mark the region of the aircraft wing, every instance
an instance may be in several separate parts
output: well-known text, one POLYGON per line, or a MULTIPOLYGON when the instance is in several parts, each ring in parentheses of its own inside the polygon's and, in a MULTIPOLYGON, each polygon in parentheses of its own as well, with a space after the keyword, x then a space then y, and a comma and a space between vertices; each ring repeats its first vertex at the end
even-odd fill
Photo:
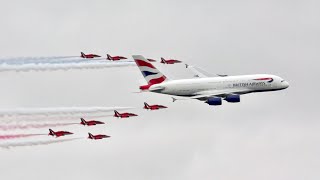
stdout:
POLYGON ((234 94, 244 94, 243 90, 236 89, 233 89, 229 90, 219 90, 207 91, 203 91, 198 93, 193 96, 185 98, 178 99, 173 97, 172 96, 173 101, 179 100, 196 99, 200 100, 201 101, 206 101, 208 98, 213 97, 226 97, 227 95, 234 94))
POLYGON ((203 78, 206 77, 215 77, 217 76, 224 77, 228 75, 214 74, 210 73, 206 71, 199 67, 193 66, 186 64, 186 68, 188 68, 193 72, 195 77, 203 78))

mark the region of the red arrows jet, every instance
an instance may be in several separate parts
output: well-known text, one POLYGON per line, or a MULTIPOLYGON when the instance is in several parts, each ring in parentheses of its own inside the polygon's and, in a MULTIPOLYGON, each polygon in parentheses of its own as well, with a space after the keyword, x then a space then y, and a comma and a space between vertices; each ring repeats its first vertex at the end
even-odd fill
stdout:
POLYGON ((170 64, 181 63, 181 61, 172 59, 169 59, 167 60, 162 57, 161 58, 161 63, 166 64, 170 64))
POLYGON ((146 59, 150 62, 156 62, 156 60, 152 59, 146 59))
POLYGON ((79 57, 86 58, 90 58, 101 57, 101 56, 94 54, 85 54, 82 52, 81 51, 81 56, 79 57))
POLYGON ((90 133, 88 133, 89 136, 88 137, 89 139, 96 140, 106 138, 108 138, 112 136, 97 134, 99 135, 93 135, 90 133))
POLYGON ((132 116, 138 116, 138 115, 131 113, 120 113, 115 110, 114 112, 114 114, 115 112, 114 117, 123 118, 128 118, 132 116))
POLYGON ((99 124, 106 124, 104 122, 92 120, 88 121, 84 120, 86 119, 80 118, 81 119, 81 123, 79 124, 86 126, 91 126, 99 124))
POLYGON ((73 134, 73 133, 66 131, 59 131, 55 132, 51 129, 49 129, 49 134, 48 135, 59 137, 62 136, 69 135, 73 134))
POLYGON ((122 59, 128 59, 126 57, 120 56, 112 56, 108 54, 107 53, 107 58, 105 59, 112 61, 118 61, 122 59))
POLYGON ((166 106, 160 105, 148 105, 145 101, 144 104, 144 109, 153 110, 155 110, 167 108, 166 106))

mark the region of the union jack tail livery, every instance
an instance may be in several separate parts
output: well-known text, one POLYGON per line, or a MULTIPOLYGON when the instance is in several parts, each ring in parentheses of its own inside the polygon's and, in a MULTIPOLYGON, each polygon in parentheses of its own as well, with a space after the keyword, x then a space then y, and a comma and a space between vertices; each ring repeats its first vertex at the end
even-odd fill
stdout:
POLYGON ((159 84, 167 80, 168 80, 168 78, 152 65, 147 59, 140 55, 133 55, 133 57, 135 61, 141 72, 148 84, 149 85, 140 86, 140 89, 143 90, 147 90, 150 86, 155 84, 159 84))

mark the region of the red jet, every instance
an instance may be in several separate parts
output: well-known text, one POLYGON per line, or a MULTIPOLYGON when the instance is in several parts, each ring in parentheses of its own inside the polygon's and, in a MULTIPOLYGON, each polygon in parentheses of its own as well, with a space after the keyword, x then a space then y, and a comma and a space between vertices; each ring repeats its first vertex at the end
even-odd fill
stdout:
POLYGON ((104 122, 92 120, 88 121, 84 120, 86 119, 81 118, 81 123, 79 124, 86 126, 91 126, 99 124, 106 124, 104 122))
POLYGON ((161 63, 166 64, 170 64, 181 63, 181 61, 172 59, 165 60, 162 56, 161 59, 161 63))
POLYGON ((114 114, 115 112, 114 117, 123 118, 128 118, 134 116, 138 116, 138 115, 131 113, 120 113, 115 110, 114 112, 114 114))
POLYGON ((105 138, 109 138, 112 136, 97 134, 99 135, 93 135, 90 133, 88 133, 89 136, 88 137, 89 139, 96 140, 105 138))
POLYGON ((120 56, 112 56, 108 54, 107 55, 107 60, 116 61, 118 61, 122 59, 128 59, 126 57, 120 56))
POLYGON ((156 62, 156 60, 152 59, 146 59, 150 62, 156 62))
POLYGON ((51 129, 49 129, 49 134, 48 135, 59 137, 62 136, 69 135, 73 134, 73 133, 66 131, 59 131, 55 132, 51 129))
POLYGON ((101 57, 101 56, 94 54, 85 54, 82 52, 81 51, 81 56, 79 57, 86 58, 90 58, 101 57))
POLYGON ((144 105, 144 109, 153 110, 155 110, 167 108, 166 106, 160 105, 148 105, 145 101, 144 105))

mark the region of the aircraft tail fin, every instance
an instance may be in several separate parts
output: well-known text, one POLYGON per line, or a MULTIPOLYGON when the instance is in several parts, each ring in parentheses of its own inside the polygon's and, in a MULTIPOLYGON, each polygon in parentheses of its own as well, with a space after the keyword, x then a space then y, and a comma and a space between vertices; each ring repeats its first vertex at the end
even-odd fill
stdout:
POLYGON ((93 139, 93 135, 90 133, 88 133, 88 137, 89 139, 93 139))
POLYGON ((119 117, 120 115, 118 111, 114 110, 114 115, 115 117, 119 117))
POLYGON ((112 58, 110 54, 107 54, 107 58, 108 60, 112 60, 112 58))
POLYGON ((81 57, 85 58, 85 55, 82 51, 81 53, 81 57))
POLYGON ((147 59, 140 55, 134 55, 132 56, 141 72, 146 81, 147 81, 148 85, 159 84, 169 79, 163 74, 148 61, 147 59))
POLYGON ((55 132, 51 129, 49 129, 49 134, 47 135, 51 135, 54 136, 55 134, 55 132))
POLYGON ((164 63, 165 65, 166 61, 162 56, 161 59, 161 63, 164 63))
POLYGON ((84 118, 80 118, 82 123, 83 123, 85 126, 86 122, 84 118))
POLYGON ((147 109, 150 107, 145 101, 144 104, 144 108, 147 109))

